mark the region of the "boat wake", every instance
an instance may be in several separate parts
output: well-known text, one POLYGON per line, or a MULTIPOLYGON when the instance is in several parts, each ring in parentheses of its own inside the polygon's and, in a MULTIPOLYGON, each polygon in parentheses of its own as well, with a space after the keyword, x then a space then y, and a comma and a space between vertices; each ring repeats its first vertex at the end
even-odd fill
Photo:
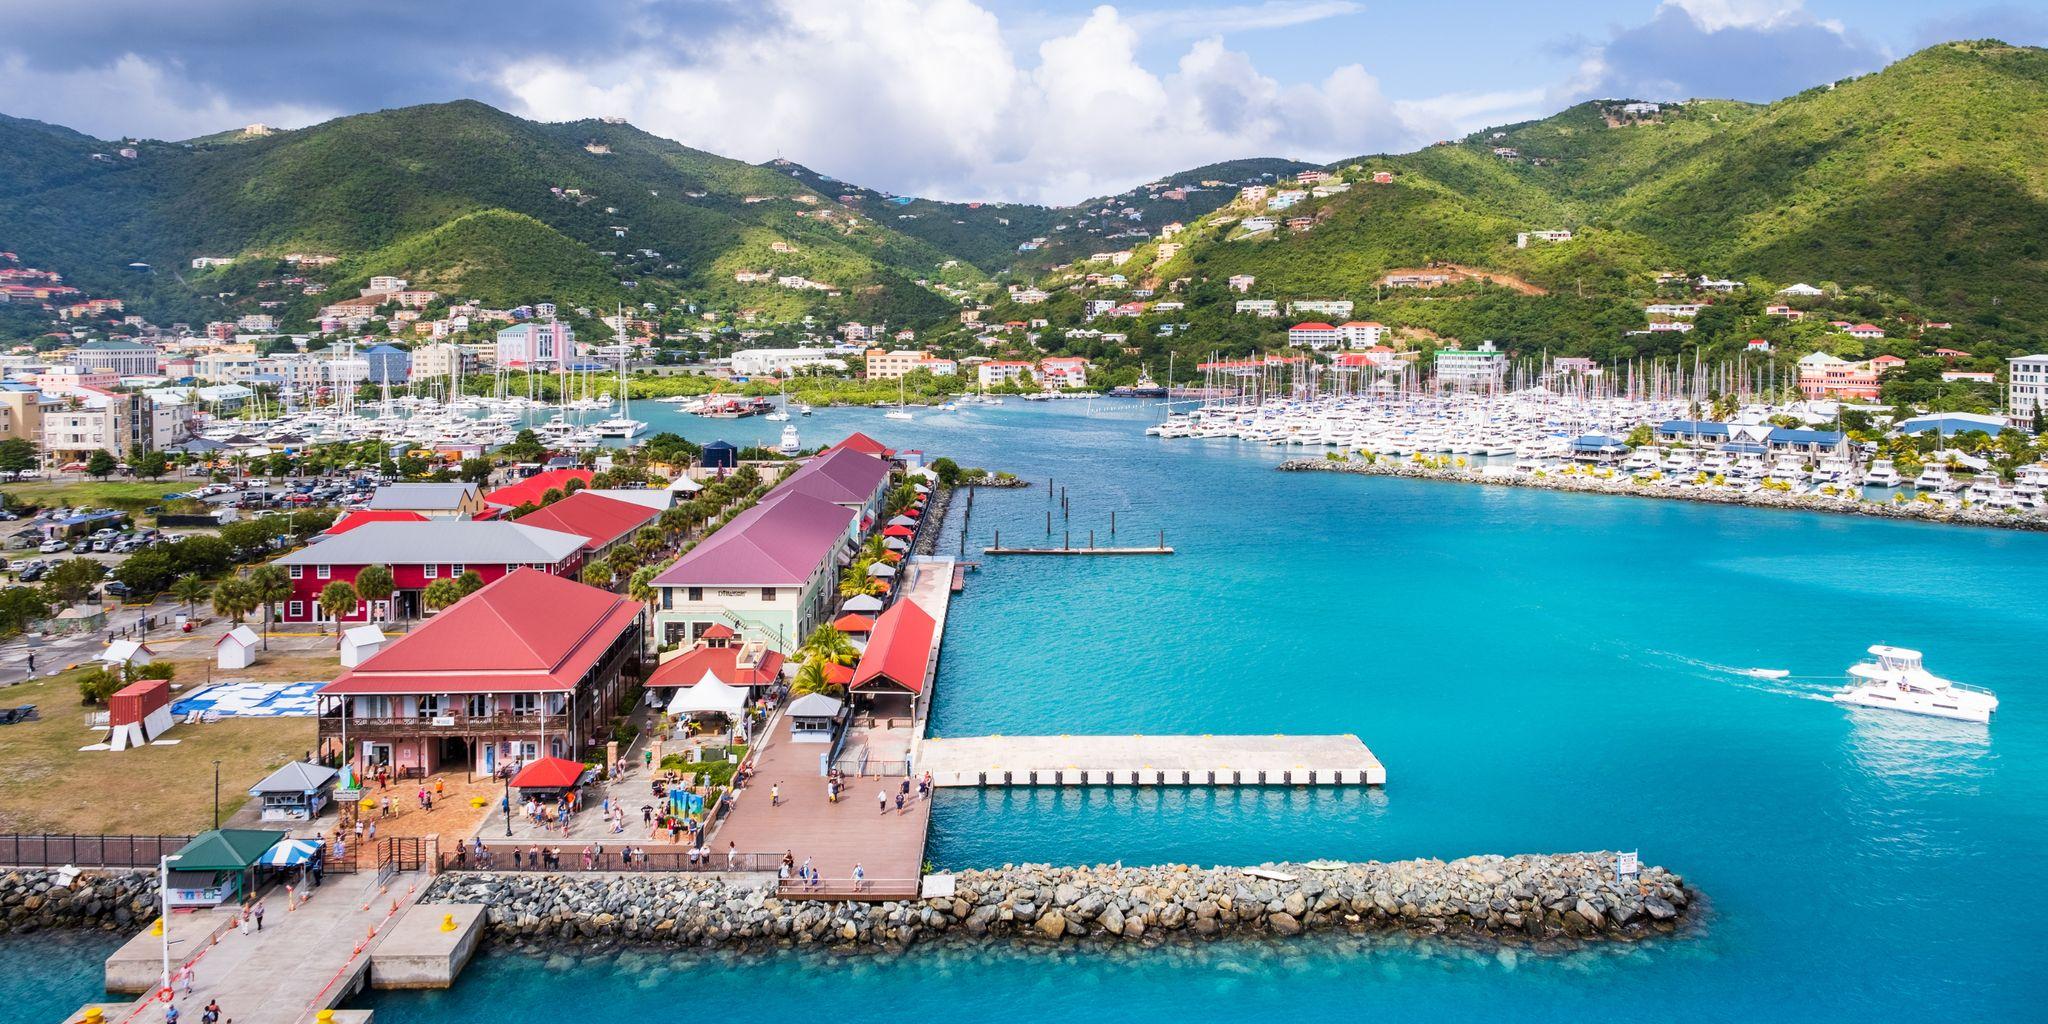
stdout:
POLYGON ((1831 702, 1832 687, 1816 689, 1792 678, 1790 670, 1726 665, 1667 651, 1651 651, 1647 653, 1672 660, 1695 670, 1703 678, 1734 677, 1741 680, 1754 681, 1741 684, 1744 688, 1760 692, 1802 699, 1831 702))

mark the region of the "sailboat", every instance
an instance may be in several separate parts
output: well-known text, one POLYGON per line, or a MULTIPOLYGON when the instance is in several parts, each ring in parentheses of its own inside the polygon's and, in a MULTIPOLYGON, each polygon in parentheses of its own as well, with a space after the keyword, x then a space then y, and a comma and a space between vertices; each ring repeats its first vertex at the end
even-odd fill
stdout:
POLYGON ((884 414, 885 419, 908 421, 914 418, 912 414, 905 409, 905 387, 903 379, 899 376, 899 401, 895 409, 884 414))
POLYGON ((630 417, 630 399, 626 365, 628 347, 624 332, 626 323, 622 305, 618 311, 618 325, 615 337, 619 355, 618 373, 620 410, 618 416, 602 420, 593 425, 593 431, 597 437, 631 439, 647 431, 648 424, 630 417))
POLYGON ((788 399, 785 382, 782 387, 781 392, 782 405, 775 410, 765 415, 765 419, 770 421, 783 422, 787 421, 791 418, 788 412, 788 399))

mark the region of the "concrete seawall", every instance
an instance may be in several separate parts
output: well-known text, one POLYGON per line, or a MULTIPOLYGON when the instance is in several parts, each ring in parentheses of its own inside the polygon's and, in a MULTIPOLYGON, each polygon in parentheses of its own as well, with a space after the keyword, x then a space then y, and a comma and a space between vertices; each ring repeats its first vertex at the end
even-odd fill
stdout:
POLYGON ((71 871, 68 878, 55 869, 22 869, 0 869, 0 933, 27 933, 51 928, 127 930, 157 917, 157 879, 154 870, 86 869, 71 871))
POLYGON ((1626 496, 1772 509, 1855 515, 1905 521, 2048 532, 2048 517, 2038 513, 2012 513, 1988 509, 1951 509, 1941 505, 1916 502, 1897 504, 1765 492, 1741 493, 1640 485, 1618 473, 1611 481, 1578 476, 1489 474, 1467 469, 1439 469, 1391 459, 1372 462, 1301 458, 1282 462, 1277 469, 1292 472, 1329 472, 1499 486, 1520 487, 1578 493, 1626 496))
POLYGON ((1613 854, 1589 853, 1392 862, 1279 864, 1250 869, 1181 866, 1068 868, 1024 866, 927 877, 927 899, 880 902, 839 902, 778 899, 766 882, 655 874, 567 875, 455 873, 437 878, 425 901, 485 905, 487 928, 500 940, 529 943, 631 941, 698 947, 770 948, 800 946, 874 952, 945 940, 1030 944, 1090 941, 1132 942, 1335 933, 1410 932, 1521 942, 1556 940, 1631 940, 1676 930, 1698 909, 1698 899, 1681 877, 1652 866, 1629 879, 1616 878, 1613 854))

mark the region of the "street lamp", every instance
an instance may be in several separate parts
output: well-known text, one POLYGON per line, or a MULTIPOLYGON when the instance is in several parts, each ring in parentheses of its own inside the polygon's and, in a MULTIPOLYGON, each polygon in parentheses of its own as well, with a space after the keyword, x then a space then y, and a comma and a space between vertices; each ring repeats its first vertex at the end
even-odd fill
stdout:
POLYGON ((501 806, 501 811, 505 820, 505 833, 508 838, 513 836, 509 803, 509 785, 510 773, 504 775, 504 794, 501 806))
POLYGON ((220 826, 219 787, 219 779, 221 759, 214 759, 212 763, 214 771, 213 786, 213 828, 217 830, 220 826))

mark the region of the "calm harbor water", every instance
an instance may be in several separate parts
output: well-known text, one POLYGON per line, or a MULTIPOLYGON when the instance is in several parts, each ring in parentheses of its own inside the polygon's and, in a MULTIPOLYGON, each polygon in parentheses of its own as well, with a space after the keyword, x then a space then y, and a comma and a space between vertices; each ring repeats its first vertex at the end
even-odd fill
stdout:
MULTIPOLYGON (((2048 982, 2031 947, 2030 863, 2048 841, 2048 728, 2039 644, 2048 633, 2048 536, 1630 499, 1271 470, 1287 450, 1232 441, 1158 440, 1138 434, 1152 410, 1110 402, 1012 403, 892 422, 869 410, 826 410, 794 422, 812 444, 861 428, 891 444, 1017 472, 1040 487, 976 495, 968 543, 1044 541, 1046 524, 1106 544, 1113 509, 1122 543, 1150 542, 1165 528, 1173 558, 986 560, 952 613, 933 729, 940 735, 1065 732, 1357 732, 1390 769, 1384 791, 1146 790, 943 792, 929 859, 950 869, 1026 861, 1247 863, 1277 858, 1387 858, 1622 848, 1685 873, 1712 902, 1702 935, 1546 957, 1402 942, 1213 947, 1145 954, 921 952, 894 959, 485 956, 451 992, 375 996, 379 1022, 443 1021, 580 1006, 655 1013, 707 992, 738 991, 758 1011, 880 1021, 1005 1006, 1034 1015, 1114 1011, 1133 1019, 1235 1019, 1281 1012, 1304 1019, 2039 1020, 2048 982), (1865 647, 1880 641, 1924 649, 1933 671, 1999 690, 2005 708, 1991 728, 1839 710, 1822 698, 1865 647), (1049 476, 1071 499, 1066 519, 1042 485, 1049 476), (1749 667, 1790 669, 1779 682, 1741 675, 1749 667)), ((635 413, 698 440, 773 441, 781 423, 712 422, 636 405, 635 413)), ((0 977, 34 961, 18 942, 0 946, 0 977)), ((75 984, 51 1015, 83 998, 75 984)))

